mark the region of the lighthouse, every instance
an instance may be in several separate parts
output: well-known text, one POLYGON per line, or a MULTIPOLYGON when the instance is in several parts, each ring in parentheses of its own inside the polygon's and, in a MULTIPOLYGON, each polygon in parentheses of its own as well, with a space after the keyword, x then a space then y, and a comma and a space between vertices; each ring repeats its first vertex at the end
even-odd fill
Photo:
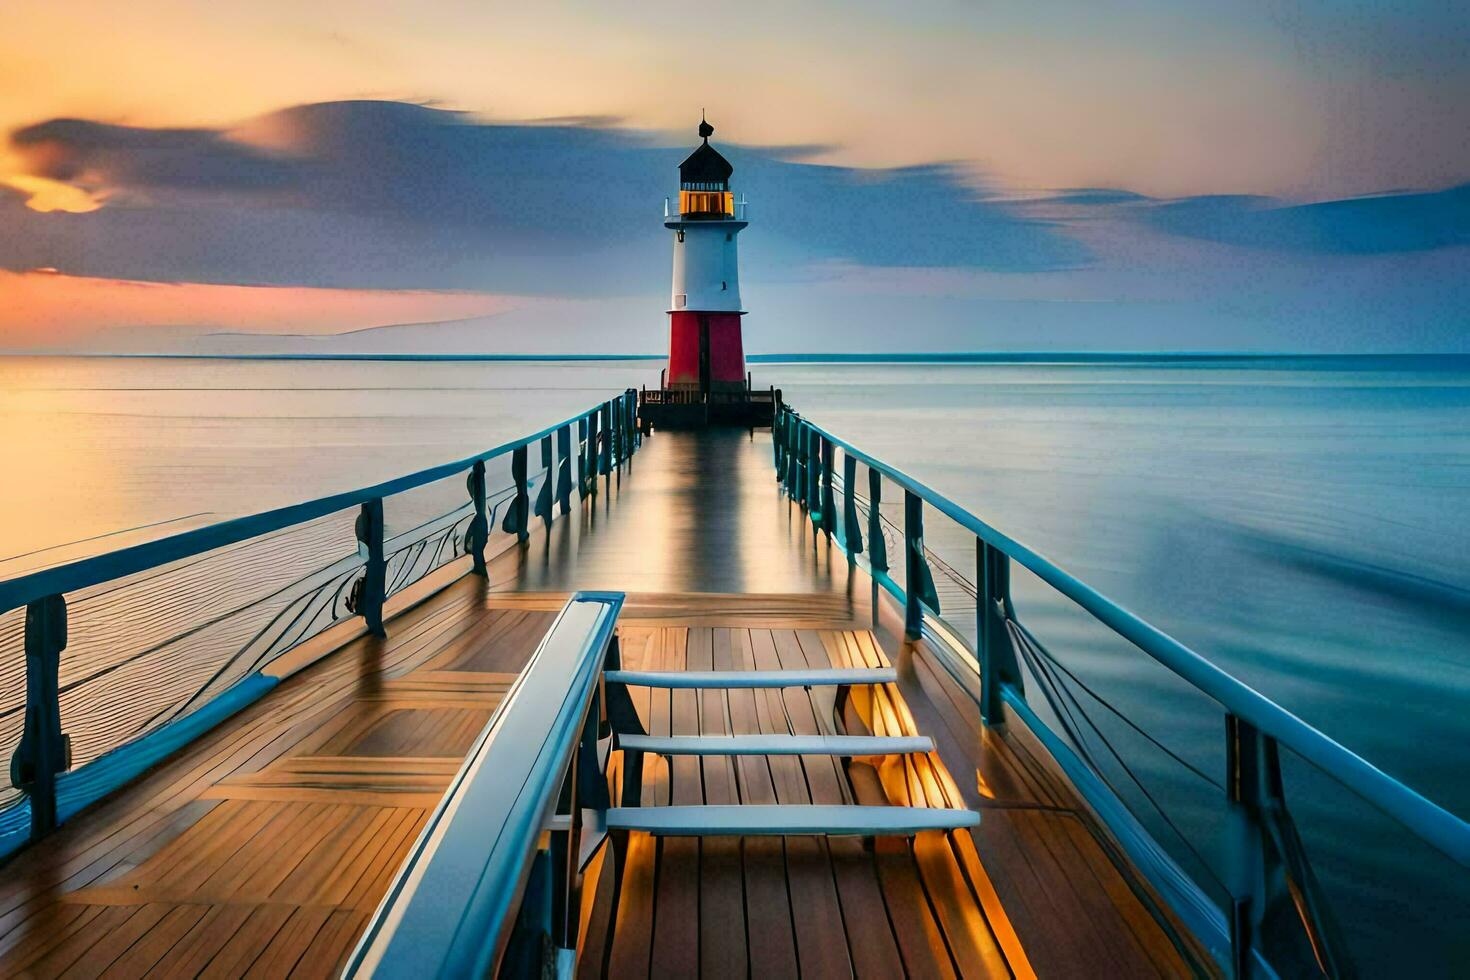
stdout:
POLYGON ((669 355, 660 391, 645 391, 640 402, 640 416, 644 426, 683 427, 717 424, 769 425, 773 414, 775 391, 752 393, 745 367, 737 242, 739 233, 746 228, 743 200, 738 206, 730 187, 733 165, 708 141, 715 128, 702 118, 697 131, 702 141, 679 166, 680 186, 676 205, 665 199, 664 224, 672 239, 672 283, 669 304, 669 355))
POLYGON ((680 165, 680 185, 677 213, 666 207, 665 227, 672 232, 673 266, 670 306, 670 347, 665 386, 672 390, 729 393, 745 391, 746 379, 741 327, 742 308, 739 288, 737 238, 748 223, 737 216, 730 181, 734 167, 708 142, 715 128, 702 119, 698 129, 702 142, 680 165))

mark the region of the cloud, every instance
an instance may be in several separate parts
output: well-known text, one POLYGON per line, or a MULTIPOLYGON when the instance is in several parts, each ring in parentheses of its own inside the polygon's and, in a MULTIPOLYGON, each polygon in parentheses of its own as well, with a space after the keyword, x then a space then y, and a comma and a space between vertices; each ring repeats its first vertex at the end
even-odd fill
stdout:
MULTIPOLYGON (((29 175, 81 185, 108 205, 89 214, 29 215, 0 199, 0 268, 55 266, 71 274, 126 279, 376 288, 461 288, 561 295, 622 295, 659 288, 668 256, 660 201, 677 190, 676 166, 689 147, 659 147, 643 134, 585 120, 508 124, 482 122, 471 115, 407 103, 358 101, 297 106, 225 130, 136 128, 72 119, 54 120, 14 132, 12 142, 29 175)), ((722 145, 736 167, 735 186, 753 202, 747 277, 791 277, 792 270, 834 261, 883 266, 941 266, 1021 272, 1069 268, 1087 261, 1087 252, 1059 228, 978 190, 953 166, 865 170, 793 162, 789 148, 766 150, 722 145)))
POLYGON ((1261 249, 1344 255, 1424 251, 1470 244, 1470 183, 1435 192, 1399 193, 1298 205, 1285 205, 1273 199, 1249 196, 1204 196, 1163 203, 1136 212, 1155 227, 1172 234, 1261 249))
POLYGON ((70 182, 92 190, 124 189, 225 190, 280 188, 299 176, 294 161, 280 160, 247 145, 228 139, 217 131, 197 129, 148 129, 105 124, 87 120, 62 118, 22 128, 11 133, 11 146, 32 176, 70 182))

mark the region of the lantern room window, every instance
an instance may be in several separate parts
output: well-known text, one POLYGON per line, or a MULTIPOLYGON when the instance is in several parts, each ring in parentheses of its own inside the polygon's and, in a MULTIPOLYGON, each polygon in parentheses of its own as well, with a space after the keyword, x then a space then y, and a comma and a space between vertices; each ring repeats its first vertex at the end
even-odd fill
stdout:
POLYGON ((724 219, 734 215, 733 193, 723 189, 707 189, 693 188, 683 185, 680 192, 680 215, 686 218, 724 219))

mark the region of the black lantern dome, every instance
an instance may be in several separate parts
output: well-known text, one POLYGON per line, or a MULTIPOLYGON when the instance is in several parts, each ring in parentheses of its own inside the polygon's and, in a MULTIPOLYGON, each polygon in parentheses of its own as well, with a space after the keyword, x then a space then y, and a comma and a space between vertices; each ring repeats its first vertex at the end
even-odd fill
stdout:
POLYGON ((715 128, 703 118, 697 130, 703 141, 680 165, 681 215, 687 218, 724 218, 733 215, 733 196, 729 191, 729 181, 734 168, 708 141, 715 128))

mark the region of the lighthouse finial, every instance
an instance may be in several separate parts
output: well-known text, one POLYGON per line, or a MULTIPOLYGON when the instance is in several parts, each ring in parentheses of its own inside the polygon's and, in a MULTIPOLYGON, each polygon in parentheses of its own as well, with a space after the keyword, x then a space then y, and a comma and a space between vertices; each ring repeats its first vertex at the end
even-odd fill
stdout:
POLYGON ((707 122, 705 118, 705 112, 702 107, 701 114, 701 122, 698 128, 698 134, 707 142, 709 137, 714 133, 714 127, 707 122))

